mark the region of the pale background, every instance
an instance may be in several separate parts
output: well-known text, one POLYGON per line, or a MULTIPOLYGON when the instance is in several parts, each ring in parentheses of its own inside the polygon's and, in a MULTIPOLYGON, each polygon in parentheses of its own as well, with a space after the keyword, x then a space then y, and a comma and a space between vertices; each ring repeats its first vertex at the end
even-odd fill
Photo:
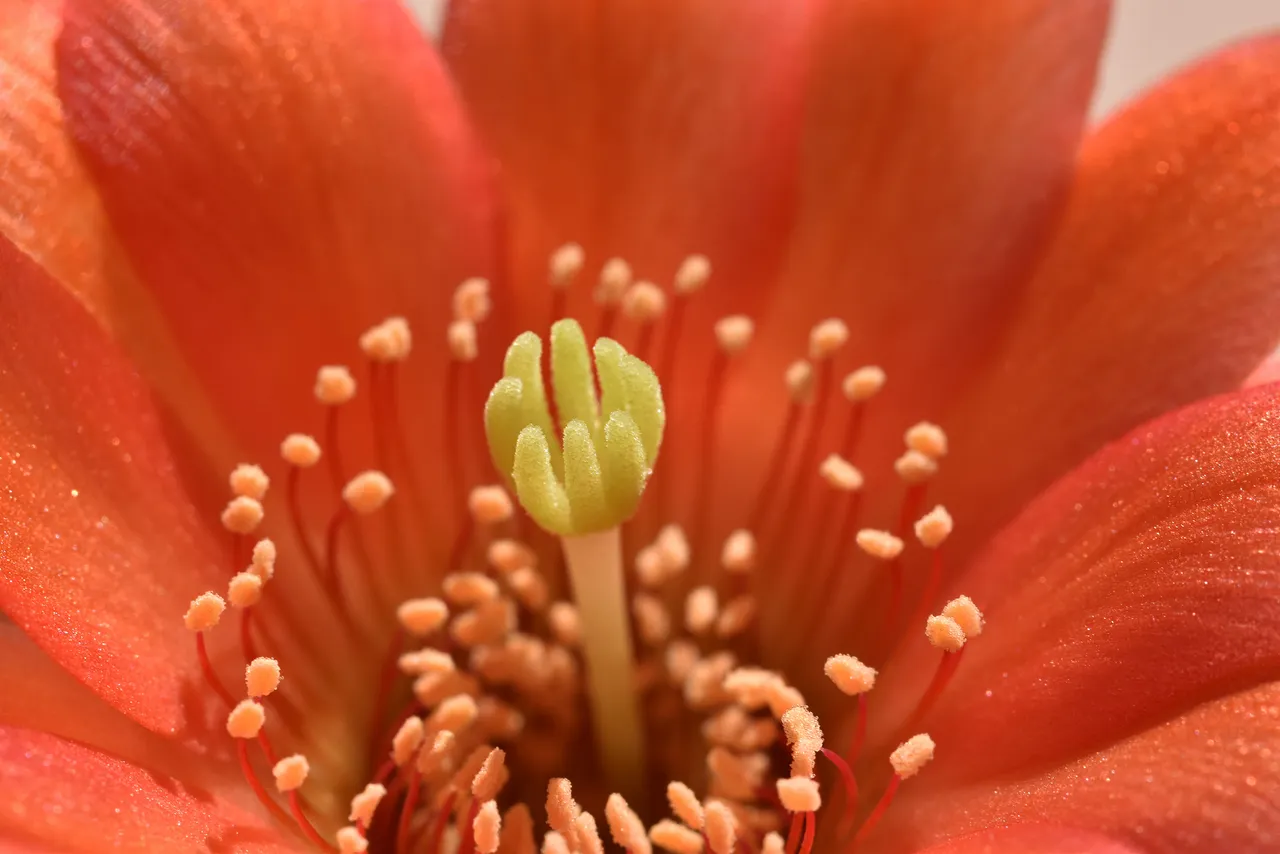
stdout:
MULTIPOLYGON (((1175 68, 1214 48, 1251 33, 1280 27, 1280 0, 1115 0, 1115 11, 1108 46, 1103 59, 1100 84, 1093 108, 1094 118, 1100 118, 1175 68)), ((429 29, 436 32, 446 0, 405 0, 429 29)))

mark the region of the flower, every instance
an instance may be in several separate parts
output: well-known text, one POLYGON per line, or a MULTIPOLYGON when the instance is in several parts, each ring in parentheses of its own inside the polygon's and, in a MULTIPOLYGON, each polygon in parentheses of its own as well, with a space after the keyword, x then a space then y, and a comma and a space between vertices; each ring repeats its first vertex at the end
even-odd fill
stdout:
POLYGON ((435 832, 413 821, 472 747, 477 721, 509 737, 510 757, 485 748, 468 764, 476 850, 532 846, 532 814, 492 802, 536 801, 555 777, 548 850, 596 849, 606 828, 628 848, 699 849, 703 837, 650 804, 613 798, 588 760, 573 647, 597 651, 559 583, 555 544, 520 517, 487 461, 480 416, 506 343, 564 313, 613 330, 658 370, 670 423, 646 501, 626 531, 638 580, 658 587, 631 602, 650 680, 675 672, 683 691, 650 684, 646 762, 659 773, 712 770, 721 798, 699 785, 672 789, 676 818, 704 824, 711 848, 832 849, 859 833, 858 851, 1270 851, 1280 831, 1273 746, 1277 712, 1276 406, 1267 357, 1276 345, 1277 39, 1236 45, 1171 79, 1097 131, 1081 127, 1108 12, 1105 2, 662 2, 452 3, 440 60, 391 0, 65 0, 7 3, 0 45, 5 86, 0 406, 7 439, 0 555, 4 695, 0 702, 0 839, 61 850, 282 851, 373 841, 385 848, 435 832), (570 691, 539 694, 543 707, 442 685, 527 676, 494 650, 463 656, 396 645, 449 623, 456 644, 510 635, 511 596, 522 601, 520 648, 570 691), (408 692, 391 664, 443 694, 426 720, 387 711, 408 692), (719 624, 728 613, 733 659, 668 635, 719 624), (795 838, 761 836, 773 796, 796 812, 795 838), (710 752, 685 705, 722 706, 710 724, 710 752), (791 768, 751 751, 788 742, 791 768), (386 796, 365 783, 389 757, 386 796), (841 808, 854 777, 864 791, 856 809, 841 808), (854 757, 847 778, 822 747, 854 757))

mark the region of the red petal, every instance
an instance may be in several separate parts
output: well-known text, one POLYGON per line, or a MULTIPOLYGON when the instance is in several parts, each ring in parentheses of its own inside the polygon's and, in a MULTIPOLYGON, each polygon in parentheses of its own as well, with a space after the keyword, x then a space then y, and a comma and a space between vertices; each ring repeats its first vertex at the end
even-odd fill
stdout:
MULTIPOLYGON (((967 592, 987 615, 987 630, 967 647, 959 669, 936 710, 922 724, 942 747, 929 771, 930 780, 973 779, 1043 767, 1153 725, 1199 703, 1280 675, 1280 462, 1280 406, 1274 385, 1200 403, 1143 427, 1099 453, 1036 499, 978 558, 953 592, 967 592)), ((897 676, 915 674, 913 685, 886 683, 880 696, 881 728, 904 719, 939 657, 912 631, 913 656, 893 666, 897 676)))
POLYGON ((181 623, 190 598, 214 580, 217 551, 196 516, 181 486, 146 388, 80 305, 10 244, 0 241, 0 402, 0 427, 7 438, 0 520, 0 608, 56 660, 113 705, 154 730, 175 731, 185 722, 181 691, 198 679, 191 639, 181 623))
POLYGON ((801 37, 812 3, 804 0, 783 6, 761 0, 631 0, 615 3, 461 0, 450 5, 443 50, 478 123, 501 164, 510 221, 511 271, 516 280, 522 321, 541 325, 549 310, 548 255, 570 239, 586 248, 589 276, 573 293, 569 307, 581 317, 594 317, 591 293, 598 264, 616 254, 630 260, 638 277, 666 284, 686 256, 697 251, 712 259, 716 289, 750 307, 750 292, 770 280, 785 240, 804 54, 801 37))
POLYGON ((1274 287, 1280 268, 1276 237, 1280 216, 1280 36, 1231 47, 1165 83, 1098 131, 1085 145, 1072 203, 1061 232, 1021 305, 1010 335, 993 359, 991 373, 948 421, 955 451, 947 466, 948 501, 963 512, 957 540, 970 544, 1013 514, 1023 501, 1102 444, 1144 420, 1196 399, 1238 387, 1280 340, 1280 289, 1274 287))
POLYGON ((301 850, 249 811, 152 770, 141 767, 48 734, 0 726, 0 838, 14 838, 31 844, 37 850, 96 854, 106 849, 134 851, 233 851, 249 854, 280 854, 301 850))
POLYGON ((0 5, 0 91, 7 93, 0 108, 0 153, 7 165, 6 193, 0 199, 0 232, 43 266, 84 304, 98 321, 108 327, 132 357, 151 366, 148 379, 173 404, 185 427, 197 434, 202 445, 214 446, 225 439, 217 434, 208 403, 184 362, 173 355, 177 348, 162 322, 155 302, 131 270, 114 235, 90 177, 65 131, 54 66, 54 44, 61 28, 63 0, 10 0, 0 5))
POLYGON ((1016 825, 1007 829, 985 831, 920 850, 918 854, 1142 854, 1139 850, 1110 837, 1066 827, 1039 825, 1016 825))
POLYGON ((290 430, 316 431, 320 417, 310 393, 316 367, 355 359, 357 334, 390 314, 405 315, 416 327, 420 352, 432 354, 415 362, 405 428, 424 441, 439 434, 439 418, 422 414, 427 406, 438 409, 451 290, 464 276, 487 273, 490 245, 488 198, 457 99, 435 55, 395 0, 294 0, 266 3, 69 0, 58 55, 59 84, 69 127, 101 191, 112 225, 166 315, 186 359, 254 457, 274 459, 280 439, 290 430))
MULTIPOLYGON (((450 4, 443 48, 472 112, 501 165, 511 252, 508 262, 522 328, 545 329, 551 310, 547 273, 548 255, 569 240, 585 248, 587 269, 568 297, 568 312, 586 321, 589 334, 598 328, 593 293, 601 263, 616 255, 629 260, 637 277, 667 286, 685 256, 704 253, 713 265, 711 285, 688 303, 678 360, 669 365, 656 349, 641 353, 662 376, 670 420, 659 478, 672 476, 686 487, 667 490, 680 501, 694 494, 686 473, 693 471, 691 433, 704 406, 713 321, 729 313, 756 314, 775 276, 789 236, 805 55, 803 37, 814 0, 624 0, 620 2, 459 0, 450 4)), ((634 325, 623 321, 613 332, 628 346, 638 346, 634 325)))
POLYGON ((803 356, 809 326, 826 317, 844 318, 852 330, 845 369, 874 363, 886 368, 892 393, 875 402, 878 413, 864 447, 887 469, 906 425, 930 412, 938 414, 987 347, 1062 210, 1110 9, 1106 0, 1062 3, 1054 0, 988 0, 979 4, 941 4, 925 0, 871 0, 827 3, 820 21, 804 128, 799 217, 788 267, 762 322, 761 345, 737 390, 741 412, 759 411, 759 387, 775 387, 786 361, 803 356))
POLYGON ((0 726, 37 730, 81 743, 143 765, 158 765, 165 760, 174 768, 179 761, 191 761, 194 757, 172 740, 156 735, 110 706, 41 650, 15 626, 0 621, 0 686, 0 726))
MULTIPOLYGON (((1134 737, 1050 771, 996 784, 913 795, 908 788, 925 777, 905 783, 903 800, 891 807, 884 832, 885 852, 918 851, 916 845, 977 830, 1026 823, 1062 824, 1124 840, 1144 854, 1266 854, 1280 847, 1280 796, 1271 784, 1280 774, 1280 753, 1275 750, 1277 729, 1280 725, 1280 683, 1271 683, 1203 704, 1134 737)), ((1076 721, 1093 715, 1087 697, 1077 707, 1076 721)), ((1146 671, 1135 670, 1134 677, 1141 678, 1146 671)), ((940 758, 948 747, 939 743, 940 758)))

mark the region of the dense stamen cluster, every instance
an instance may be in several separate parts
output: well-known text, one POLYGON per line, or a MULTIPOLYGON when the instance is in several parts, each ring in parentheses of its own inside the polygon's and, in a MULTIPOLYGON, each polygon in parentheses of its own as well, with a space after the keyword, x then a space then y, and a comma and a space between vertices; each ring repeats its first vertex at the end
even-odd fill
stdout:
POLYGON ((481 854, 536 851, 537 816, 545 812, 544 854, 603 854, 607 836, 629 853, 810 854, 819 838, 818 814, 835 811, 820 837, 849 846, 871 834, 901 785, 931 760, 935 744, 917 730, 984 624, 975 603, 960 596, 929 617, 943 580, 942 552, 954 522, 943 506, 922 514, 927 486, 947 452, 946 433, 925 421, 908 428, 895 468, 905 492, 894 530, 857 529, 865 481, 855 462, 867 409, 887 380, 878 367, 859 367, 837 383, 834 364, 849 335, 840 320, 823 320, 812 329, 807 356, 786 369, 787 412, 760 494, 735 530, 712 532, 710 523, 718 410, 732 361, 752 342, 754 323, 737 314, 717 321, 704 410, 686 431, 698 451, 695 510, 682 524, 669 518, 663 476, 635 522, 628 522, 652 473, 665 416, 658 382, 676 378, 687 304, 711 279, 709 260, 691 255, 674 276, 670 296, 618 258, 603 264, 595 293, 603 335, 628 324, 636 341, 632 354, 605 337, 594 346, 598 377, 592 374, 581 327, 563 319, 566 293, 586 268, 583 248, 570 243, 553 254, 547 267, 552 296, 551 396, 544 395, 540 339, 518 337, 485 414, 496 475, 468 483, 464 464, 479 457, 478 442, 455 418, 479 352, 478 328, 491 312, 488 282, 472 278, 457 288, 443 342, 449 359, 441 405, 446 459, 439 488, 422 489, 400 421, 398 395, 413 340, 404 318, 388 318, 358 338, 367 366, 376 467, 352 475, 341 452, 358 381, 347 366, 320 367, 313 394, 323 409, 323 442, 300 432, 283 438, 287 550, 254 535, 265 522, 270 478, 257 464, 236 466, 221 522, 232 538, 232 568, 225 597, 211 591, 196 596, 185 617, 204 678, 220 705, 245 778, 267 810, 320 850, 481 854), (844 749, 830 748, 817 715, 788 675, 762 667, 761 644, 780 622, 813 612, 819 598, 860 556, 886 569, 888 600, 868 661, 890 662, 904 625, 918 627, 943 658, 913 713, 900 724, 888 782, 874 799, 863 799, 857 783, 876 668, 838 649, 826 650, 825 676, 851 706, 832 705, 844 749), (378 677, 376 689, 347 698, 329 688, 322 699, 293 683, 309 660, 292 595, 302 588, 337 619, 329 652, 351 653, 378 677), (313 782, 335 758, 304 724, 320 715, 329 720, 369 720, 368 737, 337 758, 340 793, 313 782), (229 604, 238 615, 244 691, 228 689, 207 643, 229 604), (455 520, 446 559, 409 573, 412 529, 442 515, 455 520), (932 557, 922 596, 909 616, 904 610, 903 562, 911 532, 932 557), (319 522, 304 498, 304 480, 327 476, 333 510, 319 522), (798 561, 813 580, 764 599, 770 575, 798 561), (839 447, 823 447, 838 397, 848 404, 839 447), (665 781, 671 818, 658 818, 650 788, 665 781), (275 599, 278 562, 295 584, 275 599), (824 810, 823 783, 844 793, 824 810), (578 799, 603 810, 600 822, 578 799), (565 595, 565 561, 574 594, 565 595))

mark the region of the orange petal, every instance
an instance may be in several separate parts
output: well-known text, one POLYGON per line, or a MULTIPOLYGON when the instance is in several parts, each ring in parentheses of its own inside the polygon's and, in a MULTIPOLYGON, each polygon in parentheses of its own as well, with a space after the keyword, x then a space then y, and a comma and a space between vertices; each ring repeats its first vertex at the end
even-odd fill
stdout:
POLYGON ((210 851, 233 850, 250 854, 281 854, 302 850, 302 844, 287 840, 251 811, 156 772, 46 733, 0 726, 0 839, 13 839, 33 845, 34 850, 93 854, 108 849, 135 851, 210 851))
POLYGON ((175 410, 185 428, 197 436, 200 446, 225 448, 229 443, 162 321, 157 306, 135 276, 108 223, 97 192, 64 127, 54 64, 54 45, 61 26, 62 0, 10 0, 0 5, 0 91, 7 93, 0 105, 0 157, 7 165, 6 193, 0 196, 0 233, 41 264, 106 327, 136 361, 149 365, 148 378, 175 410))
POLYGON ((450 4, 443 51, 479 126, 501 165, 511 244, 510 272, 516 277, 521 318, 539 324, 549 315, 548 254, 569 240, 586 249, 585 279, 570 297, 569 309, 584 318, 594 317, 592 293, 600 264, 616 254, 630 261, 637 277, 666 285, 686 255, 702 252, 712 260, 715 290, 743 301, 770 279, 785 239, 804 56, 802 37, 812 4, 809 0, 783 5, 757 0, 627 0, 617 3, 463 0, 450 4))
MULTIPOLYGON (((58 49, 58 78, 69 129, 98 185, 112 225, 173 330, 180 350, 254 459, 273 459, 286 432, 318 432, 321 418, 310 391, 319 365, 358 361, 357 335, 389 315, 404 315, 416 329, 419 354, 406 378, 415 393, 403 395, 405 429, 424 443, 440 435, 439 396, 447 353, 444 337, 453 287, 466 276, 487 274, 491 241, 488 193, 457 99, 435 55, 395 0, 171 3, 142 0, 70 0, 58 49)), ((369 448, 367 431, 352 447, 369 448)), ((348 427, 365 426, 363 412, 348 427)))
MULTIPOLYGON (((1140 850, 1111 837, 1067 827, 1048 825, 1026 824, 980 832, 924 849, 903 849, 925 854, 1143 854, 1140 850)), ((892 851, 895 840, 885 840, 879 850, 892 851)))
MULTIPOLYGON (((584 321, 589 335, 597 335, 599 310, 592 298, 601 265, 612 256, 624 257, 637 277, 663 285, 672 301, 670 282, 685 256, 704 253, 712 264, 711 284, 688 302, 678 363, 668 364, 663 343, 639 354, 653 363, 663 381, 670 420, 659 478, 690 469, 696 415, 704 407, 714 320, 731 313, 757 314, 767 289, 773 286, 791 223, 806 27, 815 4, 809 0, 781 4, 767 0, 568 0, 564 2, 461 0, 450 4, 442 48, 481 131, 500 163, 510 245, 507 273, 513 280, 521 328, 542 329, 549 321, 548 255, 573 240, 585 248, 585 271, 567 296, 567 311, 584 321)), ((622 321, 612 330, 629 348, 639 345, 636 324, 622 321)), ((692 494, 693 489, 673 489, 672 495, 692 494)))
MULTIPOLYGON (((964 650, 964 658, 935 711, 922 724, 942 747, 929 771, 931 780, 988 778, 1059 762, 1153 725, 1189 707, 1280 674, 1280 549, 1280 406, 1275 386, 1241 392, 1191 406, 1143 427, 1103 450, 1032 502, 978 558, 953 592, 968 593, 987 615, 987 629, 964 650)), ((918 677, 911 683, 884 684, 881 728, 905 718, 939 657, 913 632, 908 638, 917 654, 893 669, 918 677)))
POLYGON ((938 413, 987 347, 1059 216, 1069 184, 1108 17, 1106 0, 1063 3, 1052 0, 991 0, 978 4, 941 4, 925 0, 827 3, 820 21, 804 128, 798 221, 787 269, 763 320, 750 374, 734 394, 746 412, 759 393, 760 377, 773 384, 787 361, 802 355, 809 325, 833 315, 850 324, 847 370, 864 363, 886 368, 892 393, 875 404, 879 412, 863 445, 886 471, 900 444, 902 429, 923 413, 938 413))
POLYGON ((215 580, 218 550, 196 516, 180 484, 147 388, 79 304, 9 243, 0 241, 0 410, 0 431, 7 437, 0 520, 4 536, 0 560, 0 609, 58 662, 114 706, 153 730, 176 731, 186 720, 181 693, 199 680, 191 640, 181 621, 190 598, 215 580))
MULTIPOLYGON (((1276 749, 1276 733, 1280 723, 1280 683, 1272 682, 1202 704, 1123 741, 1058 768, 992 785, 978 785, 968 788, 910 792, 910 783, 925 782, 925 774, 903 786, 903 800, 891 806, 881 840, 884 852, 915 852, 929 841, 1012 824, 1065 825, 1122 840, 1144 854, 1178 854, 1222 852, 1265 854, 1280 846, 1280 796, 1272 783, 1280 774, 1280 753, 1276 749)), ((1077 721, 1092 715, 1087 697, 1077 707, 1077 721)), ((1115 848, 1081 849, 1092 854, 1112 854, 1115 848)), ((938 756, 943 756, 947 746, 939 741, 938 756)))
POLYGON ((1144 420, 1204 396, 1236 388, 1280 342, 1277 235, 1280 218, 1280 36, 1231 47, 1170 80, 1109 122, 1086 142, 1071 205, 1062 228, 991 363, 991 371, 946 423, 952 434, 954 453, 947 463, 948 504, 960 511, 957 550, 1009 518, 1023 501, 1102 444, 1144 420))

